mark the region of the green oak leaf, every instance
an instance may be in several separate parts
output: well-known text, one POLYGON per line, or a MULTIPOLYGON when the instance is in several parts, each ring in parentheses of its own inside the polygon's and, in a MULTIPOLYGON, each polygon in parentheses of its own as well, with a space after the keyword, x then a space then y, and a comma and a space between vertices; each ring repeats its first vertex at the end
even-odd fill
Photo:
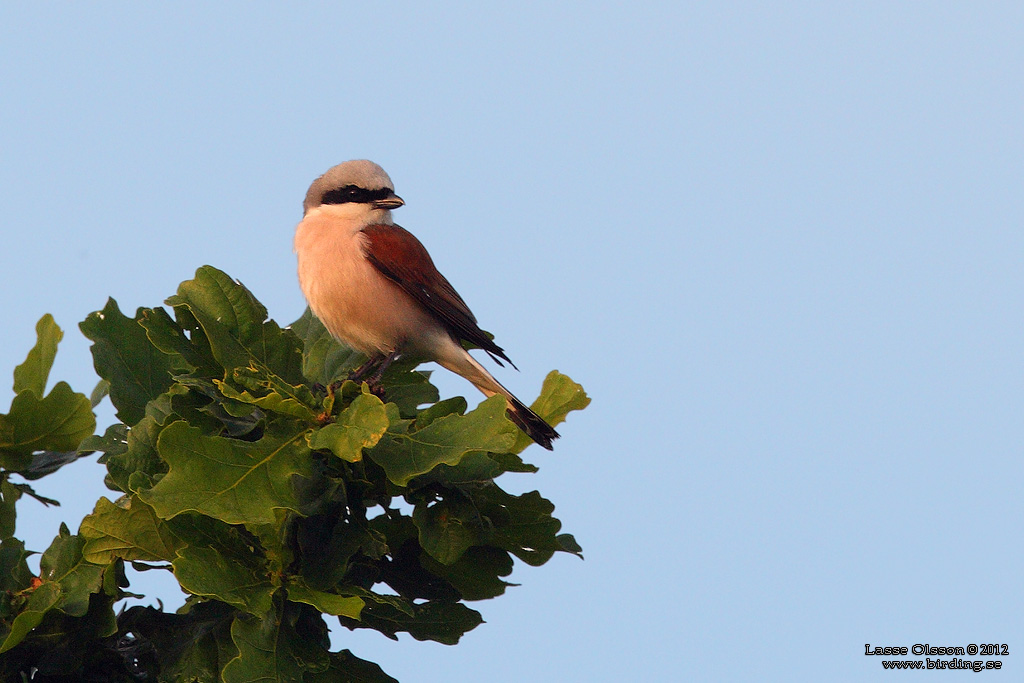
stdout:
POLYGON ((55 583, 44 583, 33 591, 25 607, 15 618, 5 639, 0 645, 0 654, 4 653, 17 645, 35 628, 41 623, 46 613, 55 608, 61 599, 61 587, 55 583))
POLYGON ((169 613, 155 608, 138 605, 128 608, 118 619, 122 633, 133 633, 140 643, 152 646, 152 654, 156 657, 160 672, 159 681, 166 682, 218 681, 223 662, 237 653, 230 639, 230 626, 236 612, 234 608, 220 601, 191 601, 176 613, 169 613), (227 658, 220 659, 221 649, 229 651, 227 658))
POLYGON ((223 373, 223 369, 214 358, 207 341, 194 317, 183 307, 175 309, 176 319, 171 317, 163 307, 157 307, 150 309, 141 309, 141 317, 138 322, 145 330, 149 340, 154 346, 168 355, 180 358, 180 364, 199 376, 208 377, 219 376, 223 373))
POLYGON ((555 537, 561 551, 567 552, 579 556, 582 560, 582 548, 571 534, 565 533, 563 534, 559 534, 555 537))
POLYGON ((97 374, 110 383, 109 396, 117 411, 118 419, 131 426, 143 418, 148 402, 167 390, 172 385, 172 375, 186 368, 180 357, 165 353, 151 343, 140 321, 144 314, 144 309, 139 309, 134 319, 123 315, 114 299, 109 299, 102 311, 92 313, 79 326, 83 334, 94 342, 91 348, 97 374))
POLYGON ((239 615, 231 625, 231 636, 238 653, 224 667, 222 675, 224 683, 254 683, 258 681, 281 683, 300 683, 305 673, 318 673, 327 670, 330 664, 326 628, 318 614, 304 605, 286 603, 263 618, 239 615))
MULTIPOLYGON (((26 562, 27 558, 34 553, 25 550, 24 542, 14 538, 0 540, 0 590, 12 593, 19 592, 30 586, 33 576, 26 562)), ((7 615, 1 611, 6 607, 0 599, 0 617, 5 619, 7 615)))
POLYGON ((156 648, 161 660, 159 681, 219 681, 220 667, 218 660, 218 638, 230 640, 228 627, 211 631, 204 628, 194 628, 192 634, 179 629, 169 630, 168 635, 172 636, 167 649, 156 648))
POLYGON ((232 417, 246 417, 254 412, 252 405, 225 397, 219 388, 216 379, 202 377, 191 375, 176 375, 174 381, 190 390, 188 395, 202 400, 203 405, 195 405, 201 410, 209 407, 209 402, 212 401, 218 404, 232 417))
POLYGON ((398 683, 398 681, 385 673, 377 664, 361 659, 352 654, 350 650, 345 650, 330 653, 330 668, 324 672, 311 674, 304 679, 310 683, 336 683, 341 680, 347 683, 398 683))
POLYGON ((439 398, 438 389, 429 381, 430 371, 414 370, 418 364, 415 360, 405 361, 399 360, 392 364, 385 372, 381 381, 388 402, 398 407, 402 417, 411 418, 417 417, 419 406, 436 403, 439 398))
POLYGON ((41 399, 32 391, 23 391, 15 396, 8 414, 0 416, 0 466, 12 471, 17 471, 30 465, 34 451, 75 451, 83 439, 92 434, 95 429, 95 418, 88 398, 82 394, 74 392, 66 382, 58 382, 47 396, 41 399))
POLYGON ((299 545, 300 574, 307 586, 321 590, 329 590, 340 582, 348 570, 350 560, 358 553, 374 559, 379 559, 389 551, 384 536, 379 532, 344 518, 340 509, 334 508, 323 514, 308 518, 297 530, 295 538, 299 545))
POLYGON ((389 425, 388 415, 380 399, 370 393, 363 393, 356 397, 348 407, 343 410, 334 423, 325 426, 311 433, 308 438, 310 448, 329 450, 344 461, 357 462, 362 459, 363 449, 375 446, 384 434, 389 425))
POLYGON ((157 517, 151 507, 135 497, 125 499, 120 505, 103 498, 99 498, 93 513, 83 519, 79 533, 86 540, 82 552, 85 560, 97 564, 107 564, 118 558, 128 561, 173 561, 183 544, 171 531, 165 523, 157 517))
POLYGON ((217 599, 257 616, 267 613, 272 608, 272 596, 276 588, 275 582, 265 563, 257 557, 240 557, 236 555, 226 555, 212 548, 188 546, 179 550, 178 556, 172 563, 174 574, 184 590, 194 595, 217 599))
MULTIPOLYGON (((253 405, 225 397, 219 390, 213 379, 186 375, 176 375, 177 382, 172 391, 182 388, 186 390, 182 395, 170 395, 170 410, 175 415, 211 434, 220 434, 234 438, 243 438, 254 431, 265 418, 265 413, 253 405)), ((156 404, 163 404, 165 398, 161 396, 148 407, 148 413, 155 412, 150 410, 156 404)))
POLYGON ((349 629, 364 628, 371 628, 380 632, 392 639, 397 640, 397 632, 407 632, 417 640, 429 640, 449 645, 456 645, 463 634, 479 625, 483 620, 478 612, 460 603, 440 601, 432 601, 412 606, 414 615, 410 615, 390 605, 379 603, 367 603, 363 610, 359 622, 342 616, 338 620, 349 629))
POLYGON ((440 401, 429 407, 419 412, 415 420, 415 430, 423 429, 437 419, 453 414, 464 415, 469 407, 465 397, 457 396, 440 401))
MULTIPOLYGON (((86 457, 92 454, 88 449, 83 449, 80 445, 78 450, 64 451, 35 451, 27 464, 18 471, 18 475, 27 480, 36 480, 53 473, 64 466, 81 458, 86 457)), ((43 501, 42 497, 32 494, 38 500, 43 501)))
POLYGON ((369 457, 384 469, 389 479, 398 486, 406 486, 412 478, 427 473, 440 464, 457 465, 466 453, 477 451, 507 451, 515 441, 517 429, 505 416, 507 404, 502 396, 493 396, 480 404, 477 409, 464 416, 455 413, 436 419, 423 429, 405 434, 387 432, 375 448, 368 451, 369 457))
MULTIPOLYGON (((219 405, 211 400, 211 396, 206 393, 219 395, 212 381, 205 381, 206 389, 199 389, 205 383, 178 376, 183 382, 177 382, 164 394, 151 401, 147 408, 147 416, 151 416, 161 424, 168 424, 178 419, 184 420, 193 426, 201 428, 208 434, 219 434, 223 428, 227 431, 228 424, 236 419, 224 410, 219 411, 230 399, 222 399, 225 403, 219 405)), ((254 409, 240 403, 236 406, 251 413, 254 409)))
POLYGON ((21 497, 22 491, 8 480, 5 476, 0 479, 0 540, 7 540, 13 537, 15 531, 16 519, 16 503, 21 497))
POLYGON ((283 509, 275 509, 275 521, 269 524, 248 524, 245 528, 258 542, 269 563, 270 570, 278 575, 286 572, 286 568, 291 567, 295 559, 290 536, 290 527, 288 521, 292 513, 283 509))
POLYGON ((232 372, 232 377, 236 383, 251 392, 264 393, 272 392, 280 394, 284 397, 295 401, 317 412, 321 409, 321 402, 305 384, 292 384, 264 368, 252 364, 247 367, 237 367, 232 372))
MULTIPOLYGON (((93 596, 86 613, 72 617, 52 608, 46 611, 38 625, 27 635, 19 648, 0 657, 0 670, 4 680, 28 680, 18 675, 18 671, 31 671, 37 662, 39 666, 31 680, 87 680, 92 680, 97 672, 110 672, 109 661, 101 644, 117 631, 116 617, 112 608, 114 599, 104 592, 93 596)), ((40 596, 47 592, 45 584, 37 589, 40 596)), ((38 617, 39 611, 33 610, 34 614, 21 616, 38 617)))
POLYGON ((287 597, 289 601, 309 604, 324 614, 341 615, 358 620, 365 603, 361 597, 345 596, 318 590, 310 587, 299 579, 288 584, 287 597))
POLYGON ((480 600, 493 598, 503 594, 508 586, 517 586, 501 579, 510 575, 513 569, 513 559, 507 551, 491 546, 475 546, 466 550, 457 561, 449 565, 443 564, 428 555, 421 556, 420 561, 425 569, 447 580, 459 593, 464 600, 480 600))
POLYGON ((204 435, 202 430, 179 420, 164 428, 159 437, 157 450, 170 469, 151 489, 139 492, 139 496, 156 510, 158 516, 165 520, 190 510, 233 524, 268 524, 275 521, 274 510, 281 509, 300 511, 301 504, 292 481, 295 476, 306 477, 311 476, 311 461, 304 431, 297 433, 286 424, 270 424, 260 441, 252 442, 204 435))
POLYGON ((224 382, 217 381, 216 384, 221 393, 226 397, 241 402, 257 406, 266 411, 290 416, 309 421, 316 420, 316 413, 310 408, 293 398, 274 391, 262 397, 253 396, 249 391, 239 391, 224 382))
POLYGON ((162 426, 174 421, 174 419, 183 417, 179 412, 185 412, 191 417, 191 411, 182 411, 180 406, 174 404, 189 399, 193 394, 188 387, 181 383, 176 382, 167 391, 154 399, 146 407, 146 416, 152 419, 157 424, 162 426))
POLYGON ((290 384, 297 385, 303 383, 301 342, 291 330, 283 330, 274 322, 267 319, 267 310, 247 288, 212 266, 202 266, 197 271, 194 279, 181 284, 176 295, 169 298, 166 303, 176 308, 186 306, 202 328, 215 358, 228 371, 251 366, 264 367, 290 384))
POLYGON ((493 483, 468 492, 481 515, 487 519, 489 532, 486 539, 489 544, 507 550, 531 566, 540 566, 549 560, 553 553, 558 551, 569 552, 581 556, 579 547, 569 534, 558 534, 562 523, 553 517, 554 505, 535 491, 518 496, 512 496, 493 483))
MULTIPOLYGON (((552 426, 556 426, 565 420, 569 412, 586 408, 592 402, 582 387, 567 376, 553 369, 545 379, 539 396, 530 407, 552 426)), ((534 442, 523 433, 519 431, 514 447, 510 449, 512 453, 518 453, 534 442)))
POLYGON ((261 548, 257 545, 251 534, 247 533, 243 527, 229 524, 197 513, 182 513, 167 521, 166 524, 176 537, 189 546, 209 548, 226 557, 233 557, 240 562, 255 562, 254 567, 265 565, 264 555, 261 548))
POLYGON ((104 567, 84 561, 82 552, 86 540, 82 536, 70 534, 66 526, 62 524, 59 534, 40 558, 40 578, 44 583, 58 583, 61 589, 60 609, 71 616, 83 616, 88 609, 90 595, 101 590, 104 567))
POLYGON ((457 561, 465 551, 477 542, 482 528, 481 519, 472 502, 460 496, 454 496, 443 500, 434 502, 430 505, 420 504, 415 507, 412 515, 419 532, 419 541, 424 550, 440 563, 449 565, 457 561))
POLYGON ((122 492, 130 492, 129 481, 133 473, 140 472, 152 479, 167 472, 167 464, 160 459, 157 450, 157 439, 163 428, 154 418, 147 416, 129 430, 123 447, 107 454, 106 461, 110 481, 122 492))
POLYGON ((391 595, 376 593, 372 591, 355 586, 344 585, 338 587, 337 590, 340 595, 358 597, 362 599, 364 603, 369 602, 376 604, 385 605, 397 610, 410 617, 415 614, 415 604, 412 600, 396 595, 391 595))
POLYGON ((37 323, 36 327, 37 341, 24 362, 15 368, 13 389, 16 394, 26 391, 32 391, 38 397, 44 396, 49 374, 52 367, 57 350, 58 344, 63 337, 63 333, 50 314, 46 314, 37 323))
POLYGON ((491 453, 476 451, 466 453, 457 464, 451 466, 442 464, 425 474, 415 478, 411 486, 418 488, 433 483, 440 483, 446 485, 481 483, 488 482, 508 471, 491 453))
POLYGON ((513 453, 492 453, 488 456, 500 465, 503 472, 532 473, 538 472, 539 468, 531 464, 525 462, 517 455, 513 453))
POLYGON ((101 378, 94 387, 94 388, 89 397, 91 406, 95 409, 102 401, 105 397, 109 396, 110 384, 107 380, 101 378))
POLYGON ((66 526, 62 524, 58 535, 40 559, 40 583, 31 593, 25 606, 11 624, 11 628, 0 647, 0 654, 19 644, 40 623, 49 611, 57 609, 72 617, 83 617, 90 609, 90 596, 103 591, 104 566, 95 565, 84 561, 82 556, 83 538, 71 534, 66 526))

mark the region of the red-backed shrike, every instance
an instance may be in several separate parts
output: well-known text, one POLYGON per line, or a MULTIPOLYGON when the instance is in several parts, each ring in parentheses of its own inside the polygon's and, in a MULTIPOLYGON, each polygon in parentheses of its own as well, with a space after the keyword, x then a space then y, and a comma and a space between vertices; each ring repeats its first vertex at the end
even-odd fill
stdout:
POLYGON ((350 347, 369 356, 369 362, 355 373, 358 378, 375 371, 376 378, 399 355, 433 361, 468 380, 487 396, 501 394, 507 399, 509 418, 537 443, 550 450, 558 432, 505 388, 461 346, 464 340, 484 350, 497 362, 510 361, 502 349, 481 330, 468 306, 435 266, 425 248, 411 233, 393 223, 390 211, 405 204, 395 193, 391 179, 379 165, 366 160, 353 160, 335 166, 311 183, 304 202, 304 217, 297 227, 294 244, 297 255, 300 286, 312 310, 332 335, 350 347))

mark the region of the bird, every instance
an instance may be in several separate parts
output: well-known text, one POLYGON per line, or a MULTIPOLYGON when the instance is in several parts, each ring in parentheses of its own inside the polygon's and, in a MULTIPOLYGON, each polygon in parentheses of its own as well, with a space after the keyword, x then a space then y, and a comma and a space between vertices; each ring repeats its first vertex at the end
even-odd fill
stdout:
POLYGON ((294 242, 300 287, 312 311, 333 337, 369 358, 350 378, 360 381, 368 376, 379 381, 384 369, 399 357, 435 362, 466 379, 488 397, 499 394, 506 398, 508 417, 535 442, 549 450, 559 434, 547 422, 504 387, 464 347, 463 342, 485 351, 499 366, 504 361, 515 367, 504 351, 479 326, 467 304, 435 266, 427 250, 413 234, 393 222, 391 211, 406 203, 395 192, 392 180, 380 165, 361 158, 335 165, 311 183, 303 203, 303 217, 296 227, 294 242))

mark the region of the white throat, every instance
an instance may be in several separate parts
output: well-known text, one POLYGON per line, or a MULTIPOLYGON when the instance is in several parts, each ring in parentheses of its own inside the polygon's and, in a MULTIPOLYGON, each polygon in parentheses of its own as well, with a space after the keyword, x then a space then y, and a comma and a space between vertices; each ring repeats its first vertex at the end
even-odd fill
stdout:
POLYGON ((374 209, 370 205, 362 203, 345 203, 343 204, 324 204, 310 210, 305 217, 321 216, 325 218, 329 218, 334 222, 342 221, 350 226, 354 231, 358 231, 370 225, 381 224, 392 225, 393 220, 391 211, 386 209, 374 209))

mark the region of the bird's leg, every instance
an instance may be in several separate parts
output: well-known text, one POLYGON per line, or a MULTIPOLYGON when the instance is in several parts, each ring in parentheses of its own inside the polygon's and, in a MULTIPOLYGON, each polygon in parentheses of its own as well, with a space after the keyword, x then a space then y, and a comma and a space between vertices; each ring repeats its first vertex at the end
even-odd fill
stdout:
POLYGON ((383 399, 384 394, 381 382, 383 374, 388 367, 397 359, 401 352, 399 348, 396 348, 382 360, 373 373, 366 380, 368 387, 373 394, 383 399))
POLYGON ((351 372, 348 379, 358 383, 368 376, 370 372, 374 370, 385 358, 381 353, 375 353, 370 356, 366 362, 351 372))

